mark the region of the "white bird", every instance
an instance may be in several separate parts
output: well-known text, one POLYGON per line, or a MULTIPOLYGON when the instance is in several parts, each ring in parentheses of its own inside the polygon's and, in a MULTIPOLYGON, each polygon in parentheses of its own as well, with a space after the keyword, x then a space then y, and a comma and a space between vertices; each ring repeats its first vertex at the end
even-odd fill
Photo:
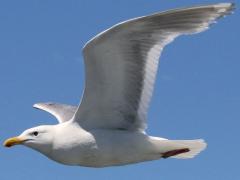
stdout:
POLYGON ((150 136, 145 133, 147 111, 152 94, 160 55, 164 47, 180 35, 195 34, 205 30, 219 18, 229 14, 233 11, 234 7, 233 3, 221 3, 217 4, 179 9, 172 10, 151 15, 132 19, 118 24, 104 31, 86 43, 83 49, 86 76, 85 89, 80 105, 77 107, 63 104, 53 103, 39 103, 34 105, 35 108, 44 110, 55 116, 58 120, 60 124, 52 125, 43 125, 26 130, 17 137, 7 139, 4 143, 5 147, 21 144, 38 151, 53 160, 66 165, 78 165, 92 167, 100 167, 121 165, 171 157, 176 158, 192 158, 206 147, 206 143, 202 139, 194 140, 170 140, 163 138, 150 136))

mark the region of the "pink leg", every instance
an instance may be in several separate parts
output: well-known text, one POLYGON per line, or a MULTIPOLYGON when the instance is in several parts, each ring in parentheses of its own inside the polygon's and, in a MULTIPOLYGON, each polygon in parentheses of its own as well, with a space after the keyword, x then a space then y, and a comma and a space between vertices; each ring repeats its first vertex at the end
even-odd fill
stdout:
POLYGON ((162 154, 162 157, 165 158, 166 158, 180 154, 185 153, 190 151, 190 149, 186 148, 182 149, 179 149, 168 151, 162 154))

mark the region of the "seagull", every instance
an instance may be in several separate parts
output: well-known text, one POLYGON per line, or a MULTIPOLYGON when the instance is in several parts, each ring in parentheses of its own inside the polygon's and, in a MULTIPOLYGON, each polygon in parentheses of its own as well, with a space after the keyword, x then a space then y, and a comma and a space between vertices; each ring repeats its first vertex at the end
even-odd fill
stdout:
POLYGON ((117 166, 153 160, 171 158, 185 159, 192 158, 206 148, 207 145, 203 139, 187 140, 171 140, 164 138, 151 136, 146 133, 147 123, 147 112, 152 95, 157 72, 160 55, 164 47, 180 35, 186 35, 199 33, 208 29, 218 19, 232 13, 234 8, 234 3, 220 3, 216 4, 177 9, 157 13, 128 20, 115 25, 97 35, 83 46, 83 54, 84 58, 86 79, 84 92, 79 107, 57 103, 36 103, 34 107, 45 111, 56 117, 58 124, 52 125, 43 125, 31 128, 26 130, 18 136, 7 139, 3 144, 6 148, 14 145, 21 144, 42 153, 50 159, 62 164, 75 166, 98 167, 117 166))

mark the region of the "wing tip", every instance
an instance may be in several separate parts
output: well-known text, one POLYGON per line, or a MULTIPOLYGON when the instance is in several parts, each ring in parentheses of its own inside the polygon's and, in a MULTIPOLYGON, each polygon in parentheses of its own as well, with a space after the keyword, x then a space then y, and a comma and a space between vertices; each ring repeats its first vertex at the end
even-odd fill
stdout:
POLYGON ((216 6, 214 7, 227 8, 231 8, 235 6, 235 3, 231 2, 228 2, 224 3, 219 3, 213 6, 216 6))
POLYGON ((235 3, 231 2, 232 3, 221 3, 214 5, 214 9, 215 7, 218 11, 218 13, 220 13, 224 15, 232 14, 236 8, 236 7, 235 3))
POLYGON ((37 109, 41 109, 42 108, 46 105, 49 105, 47 106, 51 105, 50 106, 52 105, 56 103, 50 102, 46 102, 44 103, 37 103, 33 104, 33 107, 37 109))
POLYGON ((33 108, 39 109, 41 104, 42 103, 35 103, 34 105, 33 103, 33 108))

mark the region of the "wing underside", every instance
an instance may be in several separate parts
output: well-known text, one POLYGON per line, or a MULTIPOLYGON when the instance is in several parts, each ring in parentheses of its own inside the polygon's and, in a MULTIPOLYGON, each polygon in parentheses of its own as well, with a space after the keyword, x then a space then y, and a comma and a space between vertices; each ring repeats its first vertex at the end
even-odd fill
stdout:
POLYGON ((229 3, 220 3, 220 4, 201 6, 189 8, 173 10, 133 19, 116 25, 98 35, 86 44, 83 50, 86 78, 84 94, 80 105, 73 119, 78 122, 83 128, 107 128, 133 130, 137 130, 144 131, 146 127, 146 119, 149 103, 151 99, 159 61, 160 55, 164 47, 180 35, 198 33, 208 29, 209 25, 213 23, 219 18, 232 12, 233 4, 229 3))

